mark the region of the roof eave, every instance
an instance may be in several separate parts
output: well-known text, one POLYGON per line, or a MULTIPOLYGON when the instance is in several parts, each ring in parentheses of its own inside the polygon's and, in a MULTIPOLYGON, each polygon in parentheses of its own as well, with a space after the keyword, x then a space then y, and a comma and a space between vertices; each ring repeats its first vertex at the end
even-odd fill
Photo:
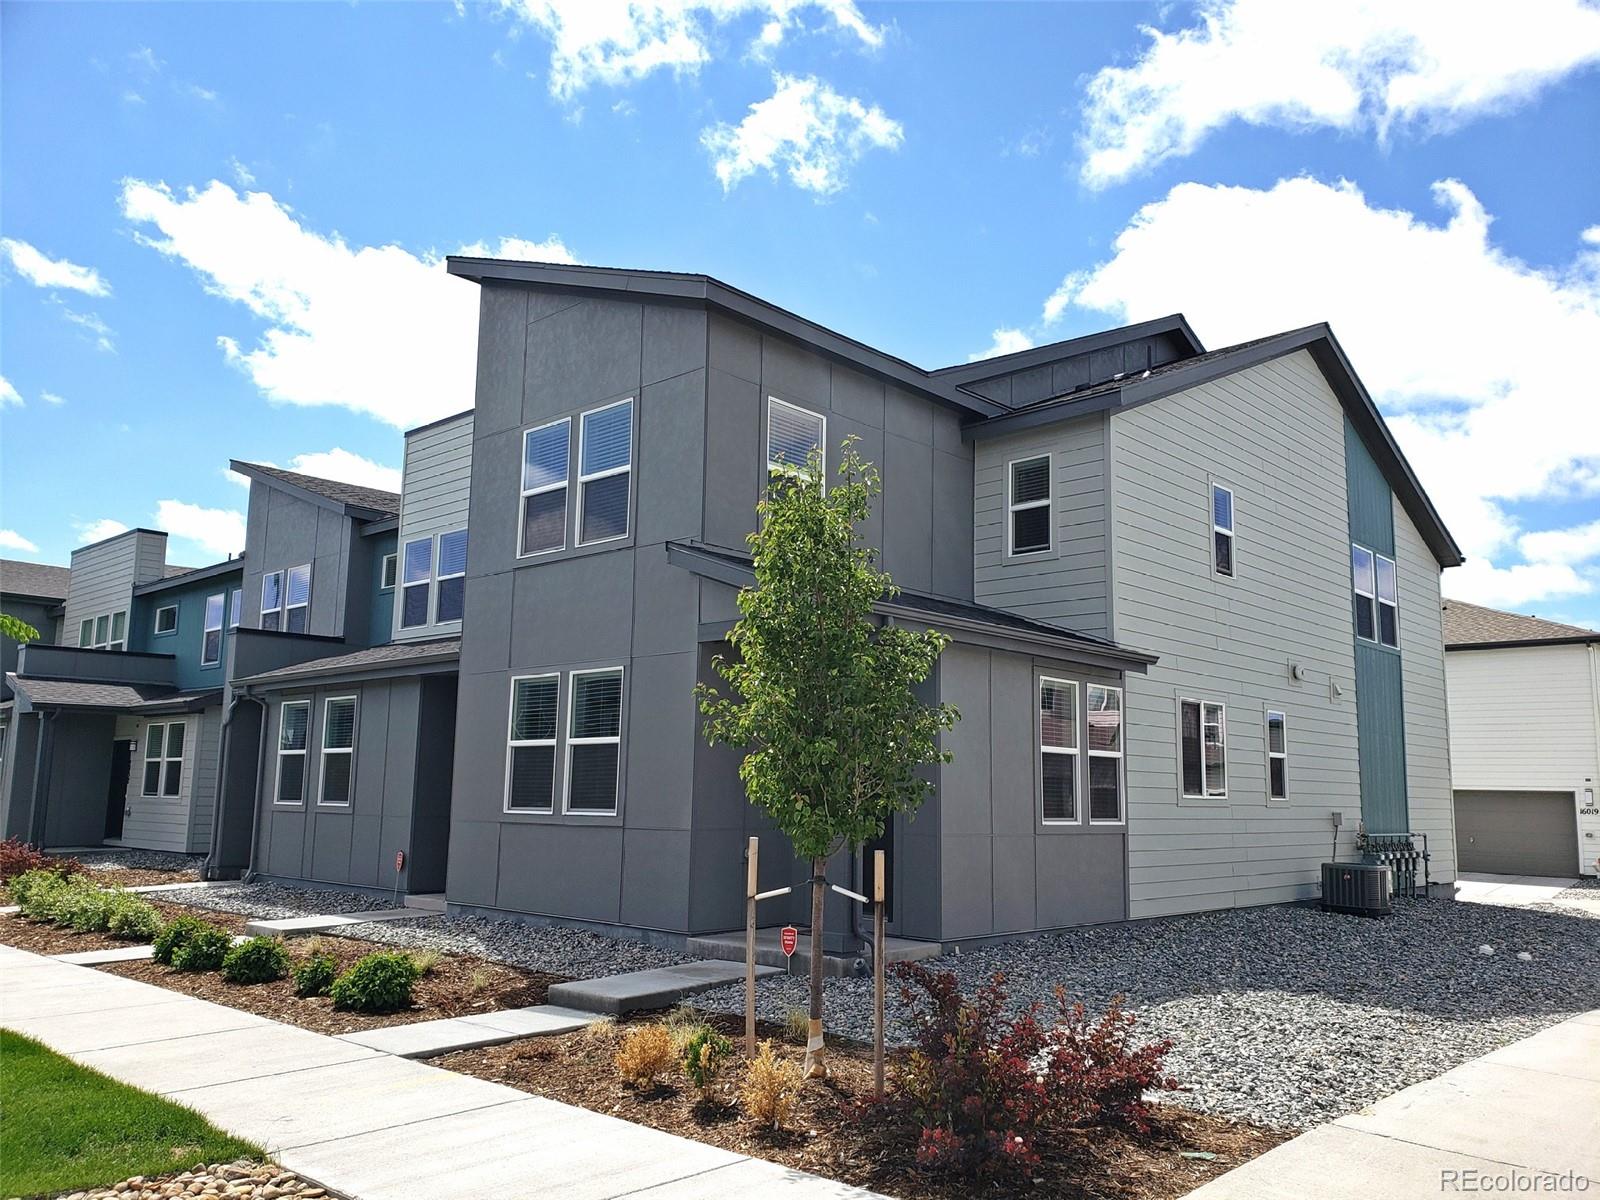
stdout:
POLYGON ((1600 645, 1600 632, 1590 634, 1528 639, 1509 639, 1483 642, 1445 643, 1444 649, 1449 652, 1528 648, 1581 646, 1593 644, 1600 645))
POLYGON ((1139 338, 1166 333, 1177 335, 1187 343, 1191 354, 1202 354, 1205 348, 1182 313, 1165 316, 1029 348, 1023 350, 936 369, 930 373, 935 378, 962 386, 996 376, 1024 370, 1069 356, 1084 354, 1139 338))

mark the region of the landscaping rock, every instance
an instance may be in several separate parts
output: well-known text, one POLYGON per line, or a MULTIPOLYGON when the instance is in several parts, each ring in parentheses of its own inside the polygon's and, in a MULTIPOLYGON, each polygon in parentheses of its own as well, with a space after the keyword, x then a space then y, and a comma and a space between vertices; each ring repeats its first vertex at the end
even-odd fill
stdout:
POLYGON ((164 898, 192 907, 235 913, 256 919, 284 919, 307 915, 359 913, 402 907, 389 896, 343 890, 290 887, 271 883, 238 883, 206 889, 167 894, 164 898))
POLYGON ((173 872, 198 872, 205 860, 204 855, 189 855, 180 853, 126 848, 84 851, 73 855, 87 869, 93 871, 121 869, 173 872))
POLYGON ((137 1176, 106 1187, 73 1193, 63 1200, 176 1200, 180 1197, 230 1196, 248 1200, 312 1200, 327 1196, 326 1191, 273 1164, 241 1160, 228 1164, 202 1164, 181 1173, 158 1177, 137 1176))

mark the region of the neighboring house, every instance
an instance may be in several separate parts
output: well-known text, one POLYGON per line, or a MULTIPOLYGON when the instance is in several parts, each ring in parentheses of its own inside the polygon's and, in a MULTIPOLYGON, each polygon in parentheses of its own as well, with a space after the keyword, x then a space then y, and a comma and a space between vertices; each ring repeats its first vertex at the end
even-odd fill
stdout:
POLYGON ((1558 877, 1600 874, 1600 809, 1596 799, 1600 768, 1600 631, 1448 600, 1443 604, 1451 742, 1451 766, 1461 871, 1558 877))
MULTIPOLYGON (((927 372, 706 277, 455 258, 449 269, 481 287, 475 408, 408 433, 399 498, 236 462, 252 480, 240 628, 230 635, 209 871, 444 894, 453 910, 593 927, 674 944, 742 922, 745 838, 762 836, 762 888, 802 882, 809 869, 744 797, 735 751, 705 745, 693 686, 711 683, 751 570, 745 541, 769 477, 823 447, 830 470, 847 435, 881 471, 884 492, 863 533, 903 592, 879 604, 876 619, 939 629, 952 641, 922 693, 962 711, 928 805, 888 827, 891 933, 946 942, 978 941, 1051 928, 1315 897, 1322 860, 1354 852, 1356 830, 1427 843, 1435 882, 1456 876, 1438 575, 1461 557, 1326 325, 1207 352, 1180 316, 927 372)), ((854 949, 859 914, 831 905, 829 946, 854 949)), ((764 921, 806 921, 800 892, 763 908, 764 921)), ((829 876, 860 881, 863 862, 841 851, 829 876)))
MULTIPOLYGON (((70 575, 69 568, 9 559, 0 559, 0 611, 18 618, 38 631, 37 642, 53 645, 60 640, 61 623, 70 575)), ((4 678, 16 669, 19 645, 11 638, 0 635, 0 701, 9 700, 12 694, 4 678)))

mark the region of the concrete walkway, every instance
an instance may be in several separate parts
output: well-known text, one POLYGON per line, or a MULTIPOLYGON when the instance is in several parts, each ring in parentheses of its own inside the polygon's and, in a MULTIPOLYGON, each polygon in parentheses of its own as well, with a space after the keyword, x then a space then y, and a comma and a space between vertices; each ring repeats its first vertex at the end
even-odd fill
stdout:
POLYGON ((1500 875, 1496 874, 1466 873, 1456 880, 1456 899, 1463 902, 1493 904, 1507 906, 1522 906, 1550 902, 1563 891, 1577 883, 1577 878, 1500 875))
POLYGON ((1423 1197, 1469 1192, 1503 1195, 1600 1193, 1600 1011, 1581 1015, 1304 1134, 1189 1193, 1189 1200, 1367 1200, 1377 1197, 1423 1197), (1538 1183, 1541 1176, 1568 1180, 1564 1187, 1538 1183))
POLYGON ((192 1107, 229 1133, 260 1143, 283 1166, 355 1200, 612 1200, 697 1200, 701 1197, 872 1200, 871 1193, 620 1120, 114 975, 0 946, 0 1022, 110 1076, 192 1107))

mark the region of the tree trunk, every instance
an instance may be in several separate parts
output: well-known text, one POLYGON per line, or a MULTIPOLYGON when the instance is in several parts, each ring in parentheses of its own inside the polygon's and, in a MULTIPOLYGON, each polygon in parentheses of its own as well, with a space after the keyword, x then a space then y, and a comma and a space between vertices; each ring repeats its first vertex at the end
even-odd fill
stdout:
POLYGON ((824 1055, 823 1014, 823 940, 826 858, 818 857, 813 860, 812 905, 810 940, 809 1005, 808 1038, 803 1070, 805 1077, 826 1077, 827 1071, 824 1055))

